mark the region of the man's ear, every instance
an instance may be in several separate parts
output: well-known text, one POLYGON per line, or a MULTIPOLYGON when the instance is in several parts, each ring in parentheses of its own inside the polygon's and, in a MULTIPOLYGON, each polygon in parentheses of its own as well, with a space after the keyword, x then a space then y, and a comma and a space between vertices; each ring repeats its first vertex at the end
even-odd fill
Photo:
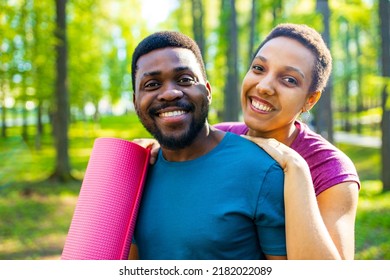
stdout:
POLYGON ((321 92, 320 91, 316 91, 309 94, 309 96, 306 101, 303 111, 308 111, 317 103, 321 96, 321 92))
POLYGON ((210 84, 207 80, 206 82, 206 86, 208 93, 207 95, 209 102, 210 105, 212 101, 212 89, 210 84))
POLYGON ((136 101, 135 92, 133 92, 133 96, 132 96, 134 108, 136 108, 136 101))

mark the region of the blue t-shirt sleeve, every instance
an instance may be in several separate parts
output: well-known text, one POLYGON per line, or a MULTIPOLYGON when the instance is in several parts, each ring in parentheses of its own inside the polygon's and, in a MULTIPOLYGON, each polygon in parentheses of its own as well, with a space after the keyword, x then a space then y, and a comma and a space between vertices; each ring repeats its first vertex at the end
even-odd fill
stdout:
POLYGON ((276 163, 271 165, 264 179, 259 195, 258 204, 256 214, 256 223, 260 245, 264 253, 270 255, 278 255, 280 256, 287 255, 286 246, 285 223, 284 194, 284 174, 282 168, 276 163))

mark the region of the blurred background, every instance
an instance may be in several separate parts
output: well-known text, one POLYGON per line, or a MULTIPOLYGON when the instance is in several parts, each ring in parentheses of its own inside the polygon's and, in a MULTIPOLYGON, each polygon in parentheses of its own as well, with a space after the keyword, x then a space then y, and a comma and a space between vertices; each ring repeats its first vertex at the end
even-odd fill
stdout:
POLYGON ((133 110, 131 80, 131 55, 137 43, 152 32, 165 29, 181 31, 197 41, 203 53, 209 80, 213 88, 213 100, 210 116, 210 123, 241 120, 239 97, 240 82, 248 68, 251 56, 266 34, 277 24, 283 22, 303 23, 311 26, 321 33, 331 50, 334 62, 332 77, 320 101, 312 111, 310 122, 314 129, 350 156, 357 168, 362 182, 356 228, 356 259, 390 259, 390 94, 390 0, 277 0, 155 0, 60 0, 48 1, 26 0, 0 0, 0 259, 58 259, 62 251, 94 140, 101 136, 131 139, 150 136, 140 124, 133 110))

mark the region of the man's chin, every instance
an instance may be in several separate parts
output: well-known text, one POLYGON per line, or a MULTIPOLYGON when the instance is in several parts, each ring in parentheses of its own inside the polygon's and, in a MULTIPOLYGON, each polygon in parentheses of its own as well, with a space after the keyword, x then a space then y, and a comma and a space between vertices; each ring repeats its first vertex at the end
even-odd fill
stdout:
POLYGON ((156 138, 162 148, 175 151, 176 150, 180 150, 189 146, 190 146, 193 141, 193 139, 171 139, 173 138, 167 139, 168 138, 160 139, 156 138))

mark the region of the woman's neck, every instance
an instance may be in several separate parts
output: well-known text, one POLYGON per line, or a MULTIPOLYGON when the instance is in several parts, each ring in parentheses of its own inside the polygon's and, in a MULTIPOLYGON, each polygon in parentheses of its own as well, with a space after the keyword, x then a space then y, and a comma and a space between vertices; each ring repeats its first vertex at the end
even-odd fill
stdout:
POLYGON ((262 132, 254 130, 250 128, 249 129, 247 133, 247 135, 255 137, 269 138, 273 138, 284 144, 288 146, 292 146, 291 145, 297 136, 299 132, 298 128, 295 126, 295 122, 285 127, 277 129, 278 130, 262 131, 262 132))

